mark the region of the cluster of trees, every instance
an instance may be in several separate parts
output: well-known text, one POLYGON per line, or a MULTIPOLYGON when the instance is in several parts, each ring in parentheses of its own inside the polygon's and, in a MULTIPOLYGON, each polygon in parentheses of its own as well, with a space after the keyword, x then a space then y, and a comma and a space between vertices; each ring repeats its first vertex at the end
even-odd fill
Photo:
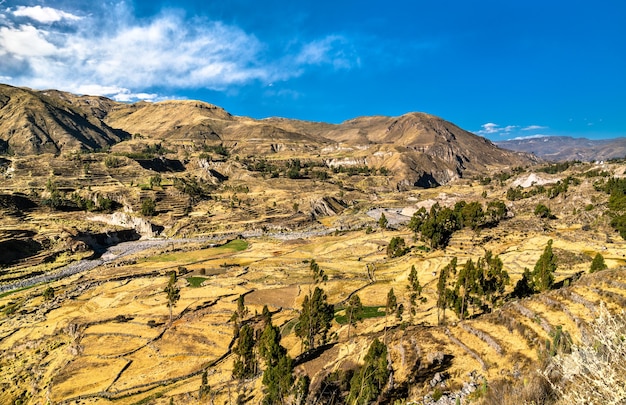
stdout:
POLYGON ((550 238, 542 254, 536 263, 532 272, 528 268, 524 269, 522 277, 517 283, 512 293, 512 296, 521 298, 538 292, 542 292, 551 289, 554 283, 554 273, 558 267, 557 259, 553 252, 552 247, 553 242, 550 238))
POLYGON ((48 194, 47 198, 42 199, 41 204, 57 210, 72 211, 78 210, 89 211, 112 212, 122 206, 112 199, 102 196, 98 196, 95 200, 85 198, 76 192, 73 193, 69 196, 61 191, 53 180, 49 177, 45 189, 48 194))
POLYGON ((210 145, 204 144, 203 147, 203 152, 200 156, 201 159, 210 159, 210 156, 206 153, 214 153, 221 156, 226 158, 230 156, 230 153, 228 149, 221 143, 217 145, 210 145))
POLYGON ((322 180, 326 180, 330 177, 329 171, 336 174, 340 173, 344 173, 349 176, 360 175, 366 176, 379 174, 385 176, 389 174, 389 170, 383 167, 377 169, 367 166, 335 166, 329 169, 323 161, 302 161, 299 159, 291 159, 284 161, 273 161, 271 162, 264 158, 255 159, 250 157, 242 160, 242 163, 246 166, 247 170, 259 172, 272 178, 276 178, 281 176, 293 179, 312 178, 322 180))
POLYGON ((453 233, 465 227, 469 227, 476 232, 481 228, 495 226, 506 217, 507 213, 506 205, 501 200, 496 200, 488 203, 487 207, 483 208, 482 204, 478 202, 472 202, 468 203, 464 201, 457 202, 453 209, 446 207, 441 207, 438 203, 433 205, 429 211, 423 207, 414 214, 409 222, 408 226, 416 235, 420 234, 422 240, 430 244, 431 248, 444 248, 448 243, 453 233))
POLYGON ((309 384, 309 379, 306 375, 298 378, 294 377, 294 363, 292 358, 288 356, 287 351, 281 344, 281 333, 278 326, 273 325, 269 309, 264 306, 260 317, 249 318, 249 313, 244 303, 244 297, 240 296, 237 301, 237 308, 233 313, 231 320, 234 324, 234 343, 232 351, 235 356, 233 367, 233 378, 240 381, 256 377, 263 367, 262 383, 264 387, 265 396, 262 402, 264 404, 279 404, 286 403, 303 404, 308 394, 309 384))
POLYGON ((465 319, 469 314, 469 309, 471 305, 473 314, 481 312, 490 312, 504 297, 505 286, 509 284, 510 280, 508 273, 503 268, 503 263, 497 255, 493 255, 491 251, 487 251, 484 257, 480 258, 475 262, 470 258, 463 266, 459 266, 456 257, 440 271, 437 287, 438 298, 437 302, 438 314, 438 323, 445 319, 445 311, 449 308, 453 310, 460 319, 465 319))
POLYGON ((594 184, 596 190, 605 192, 610 195, 608 203, 609 215, 612 219, 610 224, 615 230, 619 232, 622 238, 626 240, 626 178, 618 178, 612 177, 605 181, 594 184))

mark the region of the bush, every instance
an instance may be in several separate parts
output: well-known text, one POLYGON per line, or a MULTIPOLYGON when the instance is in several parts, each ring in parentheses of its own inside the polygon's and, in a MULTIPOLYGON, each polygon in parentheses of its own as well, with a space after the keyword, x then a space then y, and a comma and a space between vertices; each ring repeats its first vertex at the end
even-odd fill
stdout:
POLYGON ((590 273, 594 273, 594 272, 603 270, 607 268, 607 266, 602 255, 599 253, 597 253, 592 262, 590 268, 590 273))
POLYGON ((406 254, 410 250, 406 246, 405 240, 400 237, 395 237, 391 239, 391 240, 387 248, 387 254, 389 258, 393 258, 400 257, 406 254))
POLYGON ((143 216, 154 216, 156 213, 156 205, 153 199, 149 198, 147 198, 142 200, 141 208, 141 212, 143 216))
POLYGON ((534 214, 540 218, 553 219, 557 218, 551 213, 551 211, 548 207, 543 204, 538 204, 534 210, 534 214))
POLYGON ((550 363, 543 371, 544 376, 561 398, 562 403, 595 404, 623 404, 626 400, 626 328, 626 311, 615 315, 610 313, 604 305, 601 305, 598 318, 588 326, 590 331, 581 344, 572 346, 572 353, 553 357, 550 363))
POLYGON ((124 163, 121 159, 116 156, 107 156, 104 161, 105 166, 108 168, 116 168, 121 167, 125 164, 124 163))

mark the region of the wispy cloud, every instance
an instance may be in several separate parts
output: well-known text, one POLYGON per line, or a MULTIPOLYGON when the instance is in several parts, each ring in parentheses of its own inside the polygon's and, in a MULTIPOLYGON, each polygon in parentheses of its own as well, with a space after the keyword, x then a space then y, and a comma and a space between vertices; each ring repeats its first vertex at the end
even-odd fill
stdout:
POLYGON ((538 139, 550 137, 550 135, 538 134, 534 135, 526 136, 521 136, 513 138, 511 139, 514 140, 521 140, 538 139))
POLYGON ((530 131, 546 129, 549 127, 537 125, 530 125, 521 129, 524 131, 530 131))
MULTIPOLYGON (((519 133, 526 133, 529 131, 534 131, 543 129, 547 129, 549 127, 537 125, 529 125, 524 127, 517 125, 510 125, 502 126, 495 123, 490 122, 485 124, 481 125, 482 130, 475 131, 475 133, 482 136, 493 137, 506 137, 516 139, 523 135, 515 136, 519 133)), ((530 136, 526 134, 525 137, 542 137, 547 135, 534 134, 530 136)))
POLYGON ((314 64, 312 65, 329 64, 337 69, 350 69, 356 65, 360 64, 360 60, 356 54, 355 50, 351 47, 349 42, 345 37, 336 35, 329 35, 327 37, 305 44, 295 59, 296 63, 299 65, 314 64))
POLYGON ((148 19, 137 19, 125 3, 121 2, 109 8, 106 15, 95 12, 82 15, 48 7, 20 7, 5 10, 0 16, 0 77, 15 85, 37 88, 55 88, 85 94, 103 95, 126 101, 143 98, 156 99, 155 88, 174 92, 178 89, 203 88, 220 91, 258 81, 264 83, 287 80, 303 74, 310 68, 350 69, 358 65, 359 58, 349 40, 343 36, 331 35, 300 44, 287 55, 274 59, 272 55, 280 52, 239 27, 198 17, 189 18, 182 11, 170 9, 148 19))
POLYGON ((498 135, 507 134, 520 127, 513 125, 508 125, 503 127, 497 124, 490 122, 482 125, 482 129, 476 132, 477 134, 482 135, 498 135))

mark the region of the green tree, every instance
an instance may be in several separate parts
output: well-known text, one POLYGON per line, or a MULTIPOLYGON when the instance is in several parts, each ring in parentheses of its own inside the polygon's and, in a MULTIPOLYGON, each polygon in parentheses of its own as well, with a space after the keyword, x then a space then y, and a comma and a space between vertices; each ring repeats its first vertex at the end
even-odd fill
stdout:
POLYGON ((316 286, 312 294, 305 295, 302 305, 302 309, 298 321, 295 326, 295 334, 300 338, 307 349, 314 349, 317 345, 326 343, 328 334, 334 314, 334 305, 328 304, 326 293, 320 288, 316 286))
POLYGON ((541 292, 548 290, 551 288, 554 282, 554 273, 557 268, 557 259, 552 250, 553 241, 550 238, 542 254, 536 263, 532 275, 533 286, 536 291, 541 292))
POLYGON ((254 352, 254 347, 255 343, 254 336, 254 330, 249 324, 244 324, 240 329, 236 345, 233 348, 233 353, 237 356, 234 362, 233 369, 233 377, 241 380, 249 378, 254 376, 256 372, 256 360, 254 352))
POLYGON ((489 201, 485 214, 486 220, 488 226, 494 226, 506 218, 508 211, 506 205, 503 201, 499 200, 489 201))
POLYGON ((54 209, 57 209, 62 206, 63 202, 63 196, 57 186, 51 178, 48 178, 46 185, 46 190, 49 194, 49 198, 42 200, 42 204, 50 207, 54 209))
POLYGON ((480 280, 478 279, 481 275, 478 269, 474 264, 473 259, 468 259, 464 265, 460 269, 456 283, 455 290, 455 295, 461 301, 455 300, 454 304, 454 308, 459 318, 462 320, 468 315, 467 307, 469 303, 476 294, 478 291, 480 284, 480 280))
POLYGON ((294 381, 293 374, 293 361, 287 354, 286 350, 280 343, 281 337, 279 328, 273 325, 270 321, 266 326, 259 340, 259 353, 265 364, 265 368, 262 379, 262 382, 265 387, 265 396, 262 403, 267 405, 284 404, 286 400, 290 395, 294 381))
POLYGON ((156 187, 160 187, 162 182, 162 178, 160 174, 157 173, 156 175, 150 177, 149 182, 150 188, 156 187))
POLYGON ((522 277, 516 284, 512 293, 512 296, 518 298, 523 298, 534 294, 533 277, 529 269, 525 267, 522 277))
POLYGON ((409 290, 410 316, 415 316, 417 307, 417 299, 421 297, 423 287, 421 285, 419 281, 417 272, 414 265, 412 265, 408 278, 408 282, 407 289, 409 290))
POLYGON ((480 291, 492 308, 504 297, 505 286, 510 283, 510 278, 508 272, 504 270, 502 261, 498 255, 493 255, 492 251, 486 250, 484 258, 479 259, 477 265, 482 275, 480 279, 481 284, 480 291))
POLYGON ((607 266, 602 255, 599 253, 597 253, 592 261, 590 268, 590 273, 594 273, 594 272, 603 270, 607 268, 607 266))
POLYGON ((422 226, 428 217, 428 212, 423 206, 417 211, 415 212, 408 223, 407 227, 411 230, 416 234, 420 231, 422 226))
POLYGON ((388 223, 388 221, 384 213, 383 211, 378 221, 379 228, 380 228, 384 235, 384 230, 387 229, 388 223))
POLYGON ((385 309, 385 329, 384 340, 386 344, 387 324, 388 316, 397 312, 398 306, 397 299, 394 292, 393 288, 392 288, 388 291, 385 309))
POLYGON ((550 208, 541 203, 536 206, 536 207, 534 211, 534 214, 540 218, 550 219, 554 219, 556 218, 551 212, 550 208))
POLYGON ((356 327, 357 322, 362 321, 363 317, 363 306, 359 297, 358 294, 353 294, 350 298, 346 307, 345 310, 346 317, 348 321, 348 341, 350 338, 350 327, 356 327))
POLYGON ((309 267, 312 273, 313 277, 313 284, 319 284, 328 280, 328 276, 325 274, 324 270, 320 268, 320 267, 315 260, 316 259, 311 259, 309 267))
POLYGON ((172 310, 176 303, 180 298, 180 289, 177 285, 177 275, 175 271, 172 271, 167 285, 164 291, 167 295, 167 299, 168 303, 170 318, 170 325, 173 319, 172 310))
POLYGON ((156 213, 156 205, 155 201, 151 198, 144 198, 141 202, 141 212, 143 216, 154 216, 156 213))
POLYGON ((355 373, 350 382, 350 392, 348 397, 346 403, 352 405, 363 405, 373 403, 379 397, 389 378, 390 372, 387 357, 387 346, 377 339, 375 339, 370 346, 364 360, 364 365, 355 373))
POLYGON ((461 209, 461 213, 463 220, 463 225, 471 228, 472 230, 477 231, 483 224, 485 219, 485 215, 481 204, 475 201, 467 204, 461 209))
POLYGON ((237 300, 237 307, 231 316, 230 321, 234 322, 235 337, 236 337, 243 323, 244 319, 248 313, 248 309, 245 305, 245 301, 244 295, 240 295, 237 300))
POLYGON ((438 324, 441 324, 445 317, 445 311, 452 295, 448 288, 448 280, 451 275, 456 275, 457 260, 455 256, 448 265, 441 269, 438 280, 437 287, 437 314, 438 324))
POLYGON ((406 254, 409 250, 406 246, 405 240, 400 237, 393 237, 390 242, 387 248, 387 254, 389 258, 393 258, 400 257, 406 254))

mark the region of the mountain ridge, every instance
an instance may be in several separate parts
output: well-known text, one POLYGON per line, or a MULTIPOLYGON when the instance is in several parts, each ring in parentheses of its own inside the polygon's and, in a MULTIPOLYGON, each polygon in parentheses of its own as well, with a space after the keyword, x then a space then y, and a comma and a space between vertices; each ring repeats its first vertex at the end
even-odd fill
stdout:
POLYGON ((554 161, 572 161, 576 160, 589 161, 609 160, 626 156, 626 137, 594 140, 586 138, 577 138, 566 136, 544 136, 530 138, 514 139, 496 142, 497 145, 507 149, 527 153, 531 153, 543 159, 554 161))
POLYGON ((201 101, 189 100, 170 100, 153 103, 145 102, 127 104, 96 96, 82 96, 56 90, 35 91, 3 85, 0 89, 4 102, 0 104, 0 138, 5 150, 16 155, 28 155, 42 153, 61 153, 73 151, 93 151, 104 148, 132 151, 148 142, 164 142, 171 151, 199 151, 219 144, 229 149, 232 154, 288 159, 309 155, 321 157, 336 166, 361 164, 390 169, 394 172, 397 187, 430 186, 445 184, 451 180, 497 168, 523 166, 537 163, 536 157, 500 149, 490 141, 462 129, 450 122, 430 114, 414 112, 395 117, 375 116, 358 117, 339 124, 333 124, 276 118, 257 119, 232 115, 221 107, 201 101), (15 100, 15 93, 35 106, 26 110, 15 100), (140 138, 136 143, 130 138, 140 138))

